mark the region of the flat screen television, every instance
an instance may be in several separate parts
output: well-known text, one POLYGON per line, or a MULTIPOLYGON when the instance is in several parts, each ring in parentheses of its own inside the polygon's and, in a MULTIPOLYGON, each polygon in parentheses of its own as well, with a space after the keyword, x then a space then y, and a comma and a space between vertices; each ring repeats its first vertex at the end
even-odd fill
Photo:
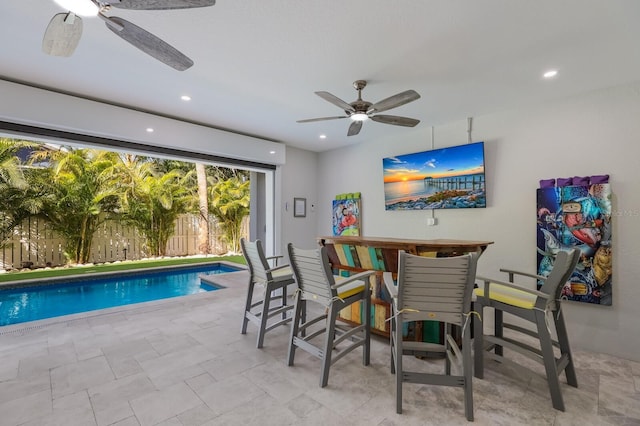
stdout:
POLYGON ((383 158, 383 167, 385 202, 385 210, 455 209, 462 208, 486 208, 485 168, 484 163, 484 141, 385 158, 383 158))

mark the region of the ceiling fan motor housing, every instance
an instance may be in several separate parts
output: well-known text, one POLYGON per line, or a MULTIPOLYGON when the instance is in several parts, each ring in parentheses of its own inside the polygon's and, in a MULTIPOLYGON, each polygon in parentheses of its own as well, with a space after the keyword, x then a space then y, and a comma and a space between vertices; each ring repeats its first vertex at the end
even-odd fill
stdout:
POLYGON ((371 102, 364 101, 360 100, 356 100, 358 101, 355 101, 350 104, 353 108, 356 111, 345 111, 346 113, 350 115, 356 113, 367 113, 367 112, 372 104, 371 102))
POLYGON ((365 80, 357 80, 353 83, 353 87, 358 91, 358 99, 350 104, 355 111, 344 111, 350 116, 353 114, 362 113, 366 114, 372 104, 371 102, 363 101, 361 95, 361 91, 366 87, 367 83, 365 80))

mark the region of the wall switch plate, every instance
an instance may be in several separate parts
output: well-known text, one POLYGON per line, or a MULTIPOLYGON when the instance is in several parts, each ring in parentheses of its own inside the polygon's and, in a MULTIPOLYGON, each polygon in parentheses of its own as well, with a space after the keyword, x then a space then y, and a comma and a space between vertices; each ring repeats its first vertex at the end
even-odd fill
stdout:
POLYGON ((436 218, 427 218, 427 225, 430 226, 434 226, 438 223, 437 222, 436 218))

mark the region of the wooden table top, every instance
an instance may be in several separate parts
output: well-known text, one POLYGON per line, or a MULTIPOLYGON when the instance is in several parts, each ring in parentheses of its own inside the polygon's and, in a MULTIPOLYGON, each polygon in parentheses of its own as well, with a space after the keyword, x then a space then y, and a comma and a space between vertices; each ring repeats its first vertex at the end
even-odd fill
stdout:
POLYGON ((374 245, 382 247, 397 248, 406 247, 407 245, 414 246, 426 246, 434 248, 469 247, 485 247, 493 243, 493 241, 455 240, 457 239, 437 239, 427 240, 399 238, 381 237, 347 236, 321 236, 317 238, 321 244, 325 241, 340 244, 346 244, 372 246, 374 245))

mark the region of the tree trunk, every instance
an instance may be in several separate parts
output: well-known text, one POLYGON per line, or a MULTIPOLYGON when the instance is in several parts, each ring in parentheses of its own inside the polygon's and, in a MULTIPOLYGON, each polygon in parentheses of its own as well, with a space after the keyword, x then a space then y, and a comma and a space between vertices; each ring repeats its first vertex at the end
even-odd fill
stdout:
POLYGON ((199 218, 198 225, 199 223, 198 236, 198 250, 199 254, 210 254, 209 237, 209 213, 208 208, 207 185, 205 167, 203 163, 195 163, 197 178, 198 191, 199 209, 199 218))

